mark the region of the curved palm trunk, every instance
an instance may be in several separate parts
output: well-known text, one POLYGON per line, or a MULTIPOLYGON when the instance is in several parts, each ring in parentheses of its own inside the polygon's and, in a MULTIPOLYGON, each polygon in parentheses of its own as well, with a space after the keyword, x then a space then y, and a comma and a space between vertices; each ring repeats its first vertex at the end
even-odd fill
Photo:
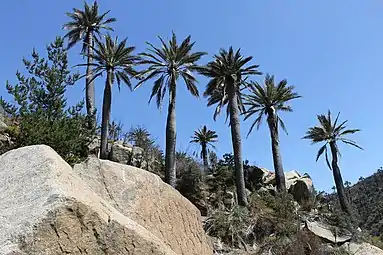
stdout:
POLYGON ((341 174, 340 169, 338 166, 338 157, 336 143, 334 142, 330 142, 330 146, 332 155, 332 170, 335 183, 340 204, 342 210, 348 214, 351 214, 348 203, 347 198, 345 194, 343 182, 341 174))
POLYGON ((230 110, 230 123, 232 139, 232 143, 233 147, 235 168, 237 196, 239 205, 245 206, 248 204, 247 199, 244 176, 242 156, 241 140, 240 127, 239 115, 238 110, 238 95, 235 87, 233 83, 229 85, 228 92, 229 100, 229 104, 228 106, 230 110))
POLYGON ((111 96, 112 98, 111 92, 112 94, 111 88, 112 84, 111 79, 112 75, 111 70, 107 70, 107 77, 104 91, 103 104, 102 116, 101 137, 101 147, 100 158, 103 159, 108 159, 109 155, 108 146, 108 132, 111 109, 111 96))
POLYGON ((165 167, 165 181, 174 188, 176 185, 176 171, 175 167, 176 161, 175 163, 176 143, 176 114, 175 110, 176 104, 176 89, 175 82, 173 79, 172 83, 173 83, 171 87, 174 88, 169 90, 169 101, 167 121, 166 130, 166 144, 165 167))
POLYGON ((93 77, 93 72, 91 64, 92 64, 93 60, 92 58, 93 50, 91 46, 93 46, 93 34, 89 33, 87 37, 87 60, 86 81, 86 104, 87 114, 89 119, 88 126, 89 124, 89 129, 95 129, 96 127, 96 118, 95 97, 95 91, 93 77))
POLYGON ((270 131, 273 157, 274 168, 276 177, 276 183, 278 192, 286 192, 286 187, 284 171, 281 158, 279 142, 278 123, 275 114, 274 110, 270 112, 269 111, 267 120, 270 131))
POLYGON ((207 173, 208 171, 208 160, 207 149, 207 145, 206 143, 202 143, 201 146, 202 146, 202 150, 201 152, 203 160, 204 168, 204 172, 207 173))

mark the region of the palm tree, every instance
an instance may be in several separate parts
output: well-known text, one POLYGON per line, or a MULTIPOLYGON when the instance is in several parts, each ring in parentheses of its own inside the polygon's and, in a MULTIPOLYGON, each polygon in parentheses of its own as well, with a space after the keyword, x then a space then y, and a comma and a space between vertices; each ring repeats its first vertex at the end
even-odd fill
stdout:
POLYGON ((340 153, 337 143, 339 141, 358 148, 362 149, 355 141, 345 138, 345 135, 353 134, 361 130, 357 129, 346 129, 347 120, 338 125, 339 113, 333 123, 331 117, 331 113, 332 112, 328 111, 327 116, 323 114, 317 116, 320 126, 310 127, 303 139, 310 139, 314 143, 324 142, 325 144, 319 149, 316 160, 318 160, 321 155, 325 154, 326 162, 330 170, 332 170, 336 188, 341 208, 345 213, 351 214, 347 199, 345 193, 341 174, 340 169, 338 165, 338 156, 340 153), (327 151, 327 145, 329 145, 331 150, 332 158, 332 164, 330 165, 329 159, 327 151))
POLYGON ((79 42, 82 41, 82 54, 86 54, 87 58, 86 84, 85 89, 86 107, 90 122, 89 121, 90 128, 95 128, 96 124, 96 115, 95 98, 94 79, 92 69, 93 57, 92 59, 93 52, 94 40, 101 35, 101 29, 113 31, 113 29, 107 25, 117 20, 114 18, 105 19, 110 10, 100 15, 99 15, 97 2, 95 1, 91 7, 85 1, 84 10, 81 10, 74 8, 72 13, 67 12, 67 16, 72 20, 63 26, 62 28, 70 31, 64 36, 69 39, 68 48, 72 47, 79 42))
POLYGON ((227 118, 230 117, 230 122, 233 148, 235 159, 236 183, 238 202, 241 205, 247 205, 247 201, 243 168, 240 129, 239 112, 243 110, 241 95, 241 91, 244 87, 244 81, 248 75, 259 75, 262 73, 257 70, 258 65, 244 66, 253 59, 251 56, 247 57, 243 57, 239 48, 235 53, 231 46, 228 51, 224 49, 220 50, 219 54, 214 56, 214 60, 210 62, 205 66, 200 69, 200 73, 210 78, 210 80, 206 87, 204 95, 208 97, 208 106, 217 104, 214 115, 214 120, 218 116, 222 108, 227 104, 227 118))
POLYGON ((248 136, 252 131, 255 126, 260 127, 263 118, 266 114, 271 137, 271 141, 277 188, 279 192, 286 192, 286 185, 279 144, 279 131, 278 129, 279 125, 287 133, 284 123, 277 113, 281 111, 290 112, 292 111, 291 106, 285 104, 289 101, 300 97, 297 93, 293 91, 295 87, 287 85, 287 80, 282 80, 276 85, 274 81, 274 76, 266 75, 264 85, 264 87, 256 82, 251 82, 249 85, 250 94, 244 96, 244 105, 250 107, 244 111, 245 119, 246 120, 256 114, 256 118, 249 129, 248 136))
MULTIPOLYGON (((95 40, 96 47, 91 46, 93 51, 91 58, 95 60, 95 63, 91 64, 93 67, 94 79, 106 72, 106 82, 104 90, 102 114, 101 133, 101 145, 100 158, 104 159, 108 159, 108 141, 107 141, 109 130, 108 131, 111 110, 112 90, 112 85, 116 80, 119 90, 121 83, 125 83, 129 88, 132 88, 130 78, 137 76, 138 72, 133 68, 137 63, 140 58, 132 54, 136 47, 126 47, 127 39, 119 42, 117 37, 113 40, 110 35, 106 35, 104 43, 98 40, 95 40)), ((89 64, 84 64, 81 66, 88 65, 89 64)))
POLYGON ((176 182, 175 162, 176 134, 176 99, 177 81, 182 77, 189 92, 194 96, 198 97, 199 93, 196 85, 197 81, 192 73, 198 68, 196 62, 207 53, 201 52, 191 52, 195 42, 191 43, 191 36, 188 36, 179 46, 174 31, 171 39, 167 44, 160 36, 161 47, 157 48, 153 44, 146 42, 149 46, 147 53, 140 54, 144 59, 140 61, 140 64, 150 65, 141 73, 142 79, 137 85, 136 88, 140 87, 145 82, 155 78, 154 84, 149 102, 156 95, 157 106, 160 110, 167 90, 169 93, 169 100, 167 121, 166 128, 166 142, 165 165, 165 181, 175 188, 176 182))
POLYGON ((199 129, 196 131, 194 131, 194 135, 191 139, 190 143, 197 143, 201 145, 201 152, 200 154, 203 160, 204 167, 205 173, 208 171, 208 166, 209 168, 208 161, 208 150, 207 148, 209 145, 214 148, 216 147, 212 144, 214 143, 218 141, 218 139, 217 141, 218 136, 215 131, 207 129, 206 125, 204 125, 203 128, 199 129))

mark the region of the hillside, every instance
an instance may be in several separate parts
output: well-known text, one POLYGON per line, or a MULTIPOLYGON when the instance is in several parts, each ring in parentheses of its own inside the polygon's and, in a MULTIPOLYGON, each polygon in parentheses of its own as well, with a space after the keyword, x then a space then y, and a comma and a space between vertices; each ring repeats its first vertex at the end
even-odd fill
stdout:
POLYGON ((359 182, 354 185, 347 190, 348 195, 350 201, 353 206, 354 210, 358 213, 360 220, 360 227, 375 236, 380 236, 383 232, 383 170, 379 169, 376 173, 366 178, 361 178, 359 182))

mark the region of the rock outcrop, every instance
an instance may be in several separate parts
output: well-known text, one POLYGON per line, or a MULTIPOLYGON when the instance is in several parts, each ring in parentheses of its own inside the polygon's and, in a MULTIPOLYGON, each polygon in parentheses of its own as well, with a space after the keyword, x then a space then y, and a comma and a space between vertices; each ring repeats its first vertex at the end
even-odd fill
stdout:
POLYGON ((352 243, 346 243, 341 247, 344 248, 349 254, 356 255, 383 255, 383 250, 375 246, 371 245, 367 243, 356 243, 350 242, 352 243))
MULTIPOLYGON (((292 194, 295 200, 301 204, 302 203, 309 200, 313 193, 313 183, 311 178, 307 173, 302 176, 299 172, 295 171, 285 172, 286 188, 290 194, 292 194)), ((251 187, 255 187, 262 190, 276 191, 276 180, 275 173, 268 170, 264 168, 253 167, 246 171, 246 177, 247 185, 251 187)))
POLYGON ((26 147, 10 151, 0 156, 0 255, 20 254, 40 255, 49 254, 132 254, 136 255, 157 254, 213 254, 202 228, 198 210, 176 191, 164 183, 155 175, 139 169, 93 158, 86 163, 76 166, 74 170, 48 146, 41 145, 26 147))
POLYGON ((1 105, 0 106, 0 133, 5 131, 7 129, 7 125, 5 123, 5 112, 1 105))
POLYGON ((322 223, 323 222, 309 221, 307 219, 305 226, 307 229, 317 236, 321 238, 321 239, 334 244, 342 244, 351 240, 352 237, 351 234, 347 235, 348 234, 342 234, 340 233, 336 235, 334 234, 335 230, 332 226, 322 223))
MULTIPOLYGON (((110 150, 109 155, 109 160, 119 163, 145 169, 151 171, 155 169, 151 169, 154 164, 155 159, 149 156, 145 157, 145 153, 143 149, 139 147, 126 143, 121 141, 110 142, 109 146, 110 150)), ((100 137, 95 137, 88 146, 88 150, 90 155, 95 155, 99 158, 100 145, 100 141, 101 141, 100 137)))

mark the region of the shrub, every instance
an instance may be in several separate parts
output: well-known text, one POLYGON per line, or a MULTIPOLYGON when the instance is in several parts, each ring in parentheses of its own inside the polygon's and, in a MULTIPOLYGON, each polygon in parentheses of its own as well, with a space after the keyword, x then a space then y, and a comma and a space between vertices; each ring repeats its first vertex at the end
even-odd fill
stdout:
POLYGON ((47 59, 40 57, 36 51, 32 51, 32 60, 23 59, 24 66, 27 70, 27 75, 24 75, 19 72, 16 74, 18 82, 16 85, 11 85, 8 81, 6 85, 8 92, 13 98, 14 103, 10 103, 0 98, 0 103, 13 121, 14 124, 9 128, 9 134, 13 136, 17 147, 40 144, 45 144, 50 146, 64 158, 68 163, 72 164, 77 162, 87 156, 87 146, 95 132, 94 130, 89 130, 87 126, 87 117, 82 113, 83 103, 81 102, 71 107, 67 107, 67 101, 65 97, 67 86, 73 85, 80 75, 71 73, 68 66, 67 55, 63 39, 58 37, 54 42, 47 46, 47 59))
POLYGON ((206 233, 210 235, 218 238, 227 244, 233 247, 242 247, 251 242, 255 240, 253 232, 254 223, 249 216, 249 212, 247 208, 237 205, 236 205, 229 209, 223 209, 223 208, 212 211, 205 223, 205 229, 206 233))

